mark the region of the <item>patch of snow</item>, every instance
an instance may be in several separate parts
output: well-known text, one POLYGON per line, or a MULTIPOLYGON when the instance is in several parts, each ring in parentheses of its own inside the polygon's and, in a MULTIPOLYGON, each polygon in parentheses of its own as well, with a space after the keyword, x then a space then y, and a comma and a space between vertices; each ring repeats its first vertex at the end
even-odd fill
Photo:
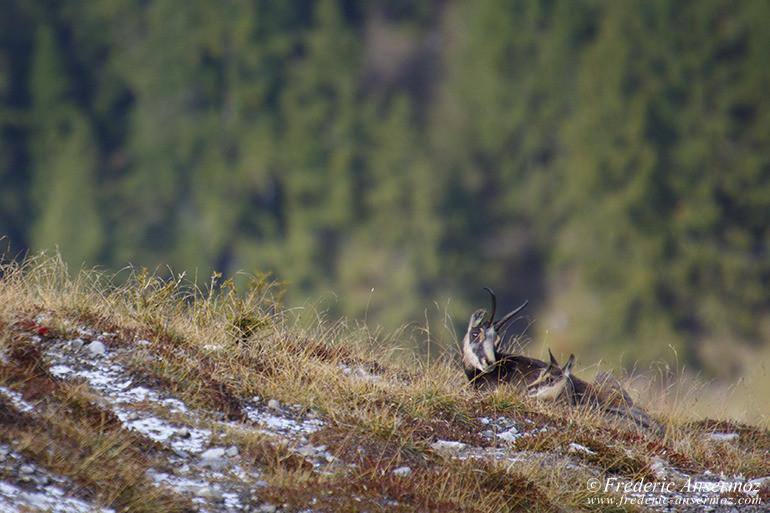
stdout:
POLYGON ((57 486, 51 485, 45 487, 43 492, 38 492, 26 490, 5 481, 0 481, 0 510, 9 513, 35 511, 47 511, 53 513, 89 513, 93 512, 114 513, 113 509, 98 508, 80 499, 68 496, 65 491, 57 486))
POLYGON ((738 433, 712 433, 708 435, 708 439, 712 441, 723 442, 728 442, 736 440, 740 437, 738 433))
POLYGON ((4 394, 15 408, 20 411, 25 412, 29 412, 34 411, 34 407, 29 403, 22 399, 22 394, 16 391, 10 389, 4 386, 0 386, 0 393, 4 394))
POLYGON ((244 415, 251 421, 262 426, 269 431, 280 432, 285 435, 295 436, 312 433, 322 428, 324 424, 320 419, 309 419, 302 421, 295 420, 291 418, 260 411, 256 408, 249 406, 244 406, 243 411, 244 415))

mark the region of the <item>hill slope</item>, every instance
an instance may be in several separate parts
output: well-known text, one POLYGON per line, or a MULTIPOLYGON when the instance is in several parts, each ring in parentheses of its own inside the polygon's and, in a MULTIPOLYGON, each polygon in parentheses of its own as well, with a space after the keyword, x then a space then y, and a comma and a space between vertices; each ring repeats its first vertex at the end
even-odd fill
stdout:
POLYGON ((770 502, 770 431, 729 421, 687 420, 655 415, 669 430, 663 441, 611 425, 590 412, 547 408, 507 390, 481 395, 466 389, 461 370, 451 363, 414 364, 392 363, 385 350, 375 350, 368 332, 306 319, 308 312, 284 312, 277 302, 281 293, 264 277, 256 278, 245 297, 236 294, 229 280, 202 291, 179 277, 165 281, 144 272, 135 273, 119 288, 97 272, 83 272, 71 279, 60 261, 43 256, 3 266, 0 284, 0 507, 10 511, 458 511, 668 509, 696 511, 706 502, 717 511, 762 511, 770 502))

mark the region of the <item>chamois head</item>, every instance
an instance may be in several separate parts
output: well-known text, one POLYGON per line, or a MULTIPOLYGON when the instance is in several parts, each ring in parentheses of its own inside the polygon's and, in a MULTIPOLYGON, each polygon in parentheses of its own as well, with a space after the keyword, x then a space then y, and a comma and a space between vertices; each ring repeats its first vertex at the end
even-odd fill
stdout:
POLYGON ((561 368, 549 348, 550 365, 542 370, 539 377, 527 387, 528 395, 546 401, 555 401, 563 396, 564 394, 569 393, 569 380, 575 360, 574 354, 571 354, 566 364, 561 368))
POLYGON ((496 350, 500 340, 499 332, 506 322, 523 309, 529 302, 525 301, 521 306, 509 313, 501 319, 495 322, 494 317, 496 309, 496 296, 490 288, 484 288, 490 293, 492 302, 491 308, 488 313, 482 309, 473 313, 469 321, 467 331, 463 340, 463 363, 466 369, 476 369, 482 372, 487 372, 496 362, 496 350))

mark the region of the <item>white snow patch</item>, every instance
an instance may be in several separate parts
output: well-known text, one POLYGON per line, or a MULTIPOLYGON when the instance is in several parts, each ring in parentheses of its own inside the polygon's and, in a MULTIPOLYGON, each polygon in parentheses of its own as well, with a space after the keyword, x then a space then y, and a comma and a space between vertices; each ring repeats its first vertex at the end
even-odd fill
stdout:
POLYGON ((34 408, 31 404, 27 402, 22 399, 22 394, 18 392, 3 386, 0 386, 0 393, 4 394, 9 400, 14 407, 18 410, 24 412, 30 412, 34 410, 34 408))
POLYGON ((4 481, 0 481, 0 510, 10 513, 34 511, 47 511, 53 513, 89 513, 93 512, 114 513, 113 509, 98 508, 93 505, 74 497, 67 497, 62 489, 57 486, 51 485, 45 487, 45 493, 30 492, 4 481))
POLYGON ((300 421, 266 412, 261 412, 254 407, 246 406, 243 410, 244 415, 251 421, 262 426, 270 431, 278 431, 285 435, 297 436, 312 433, 322 428, 324 424, 320 419, 311 419, 300 421))
POLYGON ((720 442, 727 442, 736 440, 740 437, 738 433, 711 433, 708 437, 709 440, 720 442))

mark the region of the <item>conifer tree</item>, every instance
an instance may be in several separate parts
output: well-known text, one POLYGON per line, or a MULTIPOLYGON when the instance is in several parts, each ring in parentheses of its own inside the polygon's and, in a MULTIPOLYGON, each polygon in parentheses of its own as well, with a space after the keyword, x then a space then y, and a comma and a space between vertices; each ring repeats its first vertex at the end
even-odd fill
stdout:
POLYGON ((68 81, 53 29, 41 24, 35 33, 35 47, 30 74, 31 111, 30 116, 30 167, 32 175, 33 206, 35 214, 30 237, 33 250, 58 248, 64 260, 78 266, 85 262, 94 265, 100 260, 104 242, 103 224, 97 188, 99 157, 90 123, 71 100, 68 91, 68 81))

